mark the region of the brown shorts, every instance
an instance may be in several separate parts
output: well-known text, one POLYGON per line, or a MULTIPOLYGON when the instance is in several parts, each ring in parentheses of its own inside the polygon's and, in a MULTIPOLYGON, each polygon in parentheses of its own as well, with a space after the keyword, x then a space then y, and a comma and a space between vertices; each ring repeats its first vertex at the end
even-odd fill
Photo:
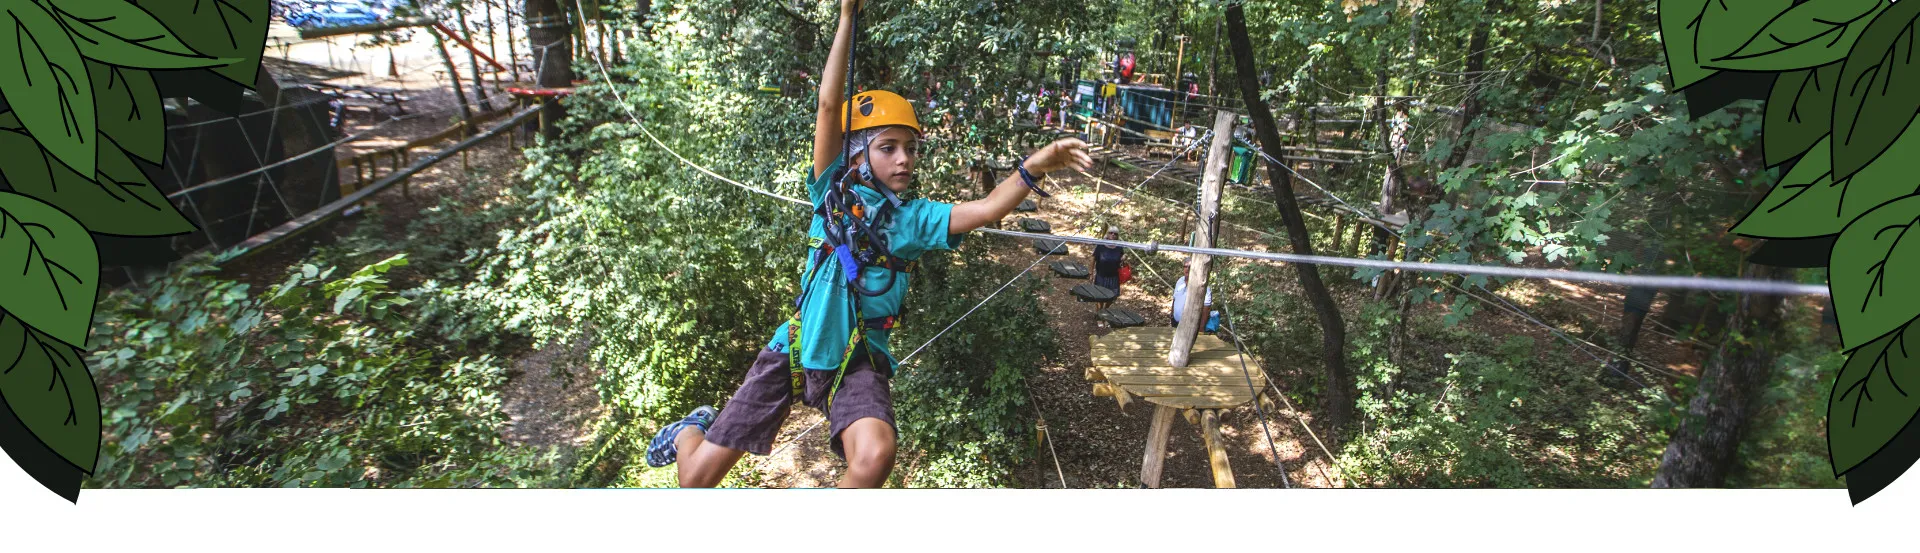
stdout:
MULTIPOLYGON (((705 437, 706 442, 759 455, 768 455, 779 430, 789 414, 793 400, 789 355, 762 349, 741 386, 725 404, 705 437)), ((888 377, 875 370, 863 346, 854 352, 831 408, 827 408, 826 397, 833 384, 835 371, 806 370, 804 396, 800 403, 825 411, 829 424, 830 448, 835 455, 845 458, 840 434, 855 421, 870 417, 882 420, 897 432, 888 377)), ((885 362, 884 356, 875 355, 881 362, 885 362)))

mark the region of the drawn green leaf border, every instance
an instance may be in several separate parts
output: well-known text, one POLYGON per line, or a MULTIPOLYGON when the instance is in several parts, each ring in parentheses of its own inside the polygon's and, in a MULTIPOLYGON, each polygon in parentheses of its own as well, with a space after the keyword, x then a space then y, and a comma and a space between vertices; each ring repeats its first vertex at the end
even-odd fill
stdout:
POLYGON ((1920 404, 1920 352, 1907 346, 1920 332, 1907 333, 1920 318, 1920 294, 1888 290, 1887 281, 1920 265, 1920 250, 1900 240, 1920 219, 1920 183, 1900 179, 1912 173, 1913 159, 1885 154, 1919 138, 1915 116, 1920 103, 1920 64, 1913 49, 1920 26, 1920 2, 1838 2, 1786 5, 1778 2, 1722 3, 1717 0, 1658 0, 1659 19, 1673 85, 1682 92, 1726 69, 1778 75, 1770 95, 1762 138, 1768 166, 1790 161, 1791 168, 1769 195, 1734 227, 1734 233, 1761 238, 1837 237, 1827 268, 1848 364, 1835 377, 1827 420, 1830 462, 1836 477, 1845 476, 1854 504, 1867 499, 1911 467, 1920 444, 1905 444, 1920 404), (1796 52, 1795 56, 1742 56, 1713 51, 1727 44, 1740 44, 1746 54, 1764 37, 1779 53, 1796 52), (1761 32, 1802 21, 1835 27, 1801 32, 1761 32), (1806 17, 1815 9, 1853 13, 1870 9, 1870 17, 1806 17), (1815 53, 1792 40, 1824 37, 1815 53), (1874 464, 1873 483, 1850 473, 1874 464), (1902 466, 1887 468, 1879 457, 1909 455, 1890 459, 1902 466))
MULTIPOLYGON (((12 150, 41 153, 42 163, 12 166, 0 175, 9 185, 13 237, 28 262, 54 260, 83 269, 72 276, 80 285, 95 288, 99 279, 98 252, 86 235, 159 236, 193 231, 192 225, 142 175, 134 159, 163 163, 165 128, 161 98, 188 96, 211 100, 189 84, 172 90, 152 72, 159 69, 187 84, 221 79, 252 89, 264 49, 271 0, 0 0, 0 22, 17 31, 0 40, 0 98, 4 98, 5 136, 12 150)), ((0 378, 0 447, 27 473, 59 496, 77 502, 81 481, 94 469, 100 442, 100 409, 91 375, 84 367, 86 333, 98 299, 87 293, 84 304, 48 312, 48 302, 7 301, 18 313, 0 304, 0 354, 12 353, 13 378, 0 378), (33 321, 58 323, 45 329, 33 321)))

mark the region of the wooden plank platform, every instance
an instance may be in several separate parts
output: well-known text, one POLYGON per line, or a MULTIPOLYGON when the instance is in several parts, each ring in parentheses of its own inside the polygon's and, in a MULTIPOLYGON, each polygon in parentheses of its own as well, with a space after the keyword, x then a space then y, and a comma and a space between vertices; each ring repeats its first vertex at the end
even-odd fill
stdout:
POLYGON ((1177 408, 1216 409, 1236 407, 1256 400, 1268 386, 1265 374, 1251 359, 1217 336, 1201 335, 1196 338, 1188 367, 1172 367, 1167 360, 1167 353, 1172 341, 1174 329, 1170 327, 1138 327, 1118 330, 1107 335, 1091 338, 1090 365, 1087 371, 1087 380, 1104 385, 1096 393, 1103 396, 1110 395, 1123 405, 1136 397, 1153 404, 1177 408))

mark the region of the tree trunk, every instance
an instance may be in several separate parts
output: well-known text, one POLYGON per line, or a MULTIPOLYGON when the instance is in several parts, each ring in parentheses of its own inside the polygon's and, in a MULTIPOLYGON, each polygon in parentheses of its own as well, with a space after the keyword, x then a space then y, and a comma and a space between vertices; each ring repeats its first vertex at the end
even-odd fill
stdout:
MULTIPOLYGON (((572 59, 568 19, 556 0, 526 0, 524 13, 536 68, 536 87, 542 89, 556 89, 570 87, 573 79, 571 63, 572 59)), ((551 97, 542 97, 542 119, 544 135, 549 139, 558 138, 558 127, 556 123, 565 117, 566 109, 551 97)))
POLYGON ((1618 385, 1637 385, 1627 377, 1634 371, 1631 363, 1625 356, 1632 354, 1647 314, 1643 311, 1637 311, 1629 309, 1623 313, 1622 323, 1614 345, 1616 349, 1622 356, 1616 356, 1607 363, 1600 375, 1603 380, 1618 385))
MULTIPOLYGON (((511 77, 516 86, 521 82, 521 76, 519 70, 516 35, 514 31, 513 12, 508 5, 502 5, 502 21, 506 31, 509 54, 509 66, 511 73, 511 77)), ((523 13, 522 22, 526 21, 523 13)))
MULTIPOLYGON (((471 67, 472 83, 476 101, 486 112, 494 109, 484 87, 484 81, 477 51, 469 48, 469 58, 471 67)), ((468 45, 477 48, 467 20, 468 17, 463 6, 455 12, 459 23, 459 31, 468 45)))
MULTIPOLYGON (((1484 102, 1480 99, 1481 91, 1477 85, 1472 85, 1471 81, 1483 79, 1482 72, 1484 68, 1491 23, 1483 20, 1474 30, 1468 46, 1469 54, 1465 71, 1467 79, 1470 83, 1462 108, 1462 114, 1456 141, 1445 163, 1440 167, 1444 169, 1460 168, 1471 148, 1472 142, 1473 126, 1484 107, 1484 102)), ((1502 3, 1495 0, 1490 0, 1486 8, 1491 12, 1503 11, 1502 3)))
MULTIPOLYGON (((1322 351, 1327 373, 1327 390, 1323 407, 1331 428, 1339 428, 1351 419, 1356 395, 1353 381, 1345 365, 1345 331, 1339 308, 1327 290, 1316 265, 1292 264, 1316 312, 1322 331, 1322 351)), ((1283 154, 1282 145, 1271 111, 1260 97, 1253 56, 1242 7, 1234 3, 1226 9, 1226 20, 1239 86, 1247 111, 1253 122, 1262 150, 1276 160, 1283 154)), ((1269 160, 1269 175, 1276 203, 1287 229, 1287 237, 1295 254, 1313 255, 1313 247, 1296 200, 1289 173, 1269 160)))
MULTIPOLYGON (((1737 308, 1728 318, 1728 326, 1739 330, 1745 339, 1725 338, 1702 374, 1697 393, 1689 403, 1687 412, 1664 454, 1653 484, 1655 488, 1723 487, 1726 476, 1737 464, 1736 453, 1743 432, 1773 368, 1779 325, 1785 303, 1780 295, 1742 295, 1737 298, 1737 308)), ((1794 277, 1795 269, 1756 265, 1747 265, 1748 278, 1786 280, 1794 277)))
MULTIPOLYGON (((450 53, 445 45, 446 39, 439 32, 430 30, 435 40, 436 47, 441 55, 446 72, 452 84, 452 89, 456 96, 463 120, 471 119, 473 115, 466 96, 463 91, 458 72, 450 53)), ((425 9, 420 0, 411 0, 412 6, 421 13, 425 13, 425 9)))

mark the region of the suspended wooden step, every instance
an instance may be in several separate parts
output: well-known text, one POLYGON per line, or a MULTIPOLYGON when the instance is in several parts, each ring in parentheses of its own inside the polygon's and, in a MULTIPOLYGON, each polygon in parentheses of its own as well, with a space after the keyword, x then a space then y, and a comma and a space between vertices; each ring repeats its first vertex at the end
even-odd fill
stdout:
POLYGON ((1060 240, 1044 239, 1037 239, 1033 241, 1033 246, 1036 253, 1055 255, 1066 255, 1070 252, 1066 243, 1060 240))
POLYGON ((1024 200, 1016 206, 1016 210, 1022 212, 1032 212, 1037 211, 1037 204, 1031 200, 1024 200))
POLYGON ((1082 302, 1109 302, 1114 301, 1117 297, 1117 292, 1104 287, 1089 283, 1083 283, 1073 287, 1070 292, 1082 302))
POLYGON ((1061 277, 1079 279, 1087 279, 1090 275, 1090 271, 1083 265, 1075 261, 1069 260, 1063 260, 1050 263, 1050 268, 1053 272, 1061 277))
POLYGON ((1032 233, 1051 233, 1051 228, 1050 224, 1043 220, 1028 218, 1023 218, 1018 222, 1024 231, 1032 233))
POLYGON ((1125 328, 1141 326, 1145 324, 1144 318, 1138 313, 1128 309, 1116 307, 1099 311, 1096 315, 1101 320, 1106 322, 1114 328, 1125 328))

